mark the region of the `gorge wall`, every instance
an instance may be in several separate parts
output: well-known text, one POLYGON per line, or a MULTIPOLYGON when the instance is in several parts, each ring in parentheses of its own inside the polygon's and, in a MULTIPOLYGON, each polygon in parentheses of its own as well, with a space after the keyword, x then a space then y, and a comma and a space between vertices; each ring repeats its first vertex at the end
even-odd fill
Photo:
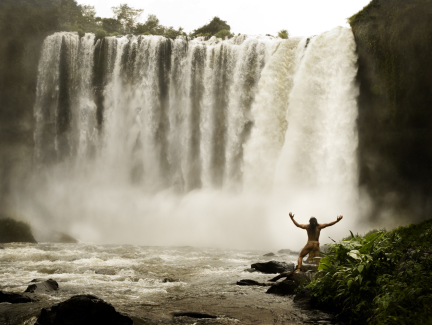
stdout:
POLYGON ((358 79, 360 86, 358 127, 359 143, 360 185, 366 187, 375 203, 375 210, 371 215, 371 219, 380 214, 396 216, 414 221, 429 217, 432 210, 432 63, 430 56, 432 49, 432 1, 424 0, 405 1, 389 0, 373 0, 369 5, 349 20, 356 40, 359 59, 358 79))

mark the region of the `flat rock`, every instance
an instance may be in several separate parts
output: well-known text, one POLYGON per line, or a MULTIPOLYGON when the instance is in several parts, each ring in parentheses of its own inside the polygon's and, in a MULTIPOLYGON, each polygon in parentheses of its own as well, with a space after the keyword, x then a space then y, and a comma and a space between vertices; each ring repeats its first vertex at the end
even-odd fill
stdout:
POLYGON ((133 320, 129 317, 118 313, 112 305, 92 295, 77 295, 65 301, 47 308, 43 308, 39 317, 35 325, 133 325, 133 320))
POLYGON ((27 293, 18 293, 10 292, 0 291, 0 303, 4 302, 13 303, 11 304, 21 303, 25 303, 34 302, 38 301, 38 299, 32 295, 27 293))
POLYGON ((289 263, 274 261, 268 261, 270 262, 258 263, 252 264, 251 267, 263 273, 270 274, 277 273, 281 273, 288 272, 294 270, 294 263, 289 263))
POLYGON ((29 285, 25 291, 25 292, 32 293, 47 293, 52 292, 58 290, 59 287, 57 282, 56 281, 52 279, 47 279, 49 280, 39 282, 40 279, 35 279, 30 282, 37 282, 34 284, 29 285))
POLYGON ((237 285, 246 286, 268 286, 271 284, 261 283, 259 282, 254 280, 246 279, 244 279, 237 282, 237 285))

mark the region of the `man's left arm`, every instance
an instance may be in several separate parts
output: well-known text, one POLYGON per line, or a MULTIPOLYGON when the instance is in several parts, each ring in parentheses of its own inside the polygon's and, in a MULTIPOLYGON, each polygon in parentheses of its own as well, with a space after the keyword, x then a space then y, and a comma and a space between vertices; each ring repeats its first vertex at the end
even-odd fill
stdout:
POLYGON ((343 216, 341 215, 339 216, 337 216, 337 220, 329 223, 324 224, 320 224, 320 228, 322 229, 333 225, 337 223, 342 220, 343 216))

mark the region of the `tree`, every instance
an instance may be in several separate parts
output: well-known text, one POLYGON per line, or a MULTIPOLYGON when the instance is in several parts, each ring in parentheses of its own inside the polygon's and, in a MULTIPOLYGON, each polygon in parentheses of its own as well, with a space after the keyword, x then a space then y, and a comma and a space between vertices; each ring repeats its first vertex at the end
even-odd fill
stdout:
POLYGON ((228 30, 222 29, 224 30, 222 30, 218 32, 213 36, 215 36, 219 38, 224 39, 227 37, 230 38, 234 35, 228 30))
POLYGON ((278 32, 278 36, 283 39, 288 39, 289 37, 289 32, 286 30, 282 30, 278 32))
POLYGON ((144 10, 142 9, 135 9, 126 4, 121 4, 117 7, 112 7, 113 13, 114 11, 115 18, 119 21, 123 28, 123 32, 126 34, 130 33, 134 33, 133 32, 137 23, 137 20, 140 16, 144 10))
POLYGON ((122 31, 122 25, 117 19, 113 18, 103 18, 101 19, 102 25, 102 29, 104 29, 107 33, 111 34, 116 33, 121 33, 122 31))
POLYGON ((210 23, 199 28, 195 30, 194 31, 191 35, 194 36, 212 36, 221 31, 224 30, 230 31, 230 27, 227 23, 227 22, 222 20, 218 17, 214 17, 210 23))

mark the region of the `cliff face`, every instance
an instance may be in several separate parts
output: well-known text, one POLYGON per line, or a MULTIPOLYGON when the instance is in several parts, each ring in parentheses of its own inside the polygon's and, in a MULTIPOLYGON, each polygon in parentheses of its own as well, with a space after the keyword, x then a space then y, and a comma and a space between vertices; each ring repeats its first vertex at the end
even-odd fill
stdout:
POLYGON ((360 12, 349 19, 356 40, 359 59, 358 81, 360 86, 358 129, 359 141, 360 182, 368 191, 375 203, 375 210, 372 215, 388 212, 417 219, 425 219, 432 211, 432 0, 403 1, 399 0, 374 0, 360 12))

